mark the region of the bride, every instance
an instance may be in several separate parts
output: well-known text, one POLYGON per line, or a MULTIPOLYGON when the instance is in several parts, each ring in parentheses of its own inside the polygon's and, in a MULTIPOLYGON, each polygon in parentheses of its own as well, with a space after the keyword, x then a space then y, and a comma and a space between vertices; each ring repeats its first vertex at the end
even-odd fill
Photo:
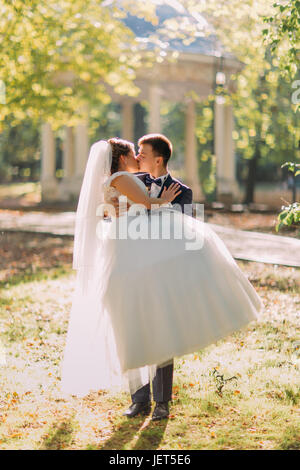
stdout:
POLYGON ((156 372, 156 364, 162 364, 174 357, 190 353, 207 346, 241 328, 256 318, 263 304, 255 290, 238 266, 223 242, 207 224, 173 209, 171 203, 181 191, 176 184, 164 190, 159 198, 149 198, 146 185, 133 173, 139 171, 132 143, 115 139, 96 142, 91 148, 81 190, 76 214, 73 267, 77 272, 62 370, 62 392, 83 396, 93 390, 106 389, 115 391, 124 390, 134 393, 149 382, 148 365, 153 378, 156 372), (117 195, 126 199, 119 217, 115 216, 112 201, 117 195), (109 220, 102 216, 108 212, 110 216, 109 220))

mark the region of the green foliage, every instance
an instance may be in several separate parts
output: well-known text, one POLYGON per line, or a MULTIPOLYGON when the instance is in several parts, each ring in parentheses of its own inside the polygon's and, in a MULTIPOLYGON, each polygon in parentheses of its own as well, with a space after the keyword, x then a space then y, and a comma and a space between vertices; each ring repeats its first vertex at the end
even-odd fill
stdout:
POLYGON ((39 175, 40 161, 40 152, 39 145, 40 141, 39 134, 39 128, 30 119, 26 119, 21 123, 15 126, 11 126, 11 119, 7 118, 5 121, 4 131, 0 134, 0 181, 9 181, 19 174, 19 169, 23 171, 24 177, 28 173, 28 177, 31 179, 37 179, 39 175))
MULTIPOLYGON (((133 95, 139 92, 133 83, 136 69, 141 66, 141 52, 132 32, 120 21, 126 14, 118 1, 105 2, 90 0, 64 0, 59 3, 55 0, 27 0, 2 0, 0 4, 0 78, 6 86, 6 104, 0 104, 0 132, 5 129, 0 145, 0 160, 3 177, 9 172, 10 160, 35 163, 39 141, 35 137, 41 119, 50 121, 55 131, 67 122, 70 126, 75 125, 84 113, 84 105, 88 102, 90 111, 90 138, 105 137, 118 131, 117 111, 113 106, 104 84, 108 85, 121 94, 133 95), (13 137, 11 128, 25 122, 25 128, 18 127, 13 137), (26 126, 29 121, 33 123, 31 128, 26 126)), ((259 148, 260 166, 273 163, 279 164, 288 159, 295 159, 296 148, 300 139, 299 115, 291 101, 291 82, 281 77, 281 61, 272 55, 263 39, 267 29, 263 17, 274 15, 273 0, 247 0, 242 3, 238 0, 211 0, 205 3, 194 0, 182 0, 182 4, 193 14, 204 14, 224 45, 244 64, 243 70, 236 76, 237 90, 232 96, 236 123, 234 135, 237 156, 246 162, 254 157, 259 148)), ((198 105, 197 129, 199 172, 202 187, 208 199, 214 197, 216 162, 213 149, 213 96, 198 105)), ((183 111, 178 104, 165 106, 163 113, 164 130, 174 143, 176 170, 183 161, 183 111)), ((186 42, 205 33, 195 29, 182 14, 181 19, 167 21, 163 27, 166 38, 180 37, 186 42)), ((156 23, 154 3, 131 0, 124 0, 121 5, 131 13, 156 23)), ((144 49, 142 55, 150 61, 163 61, 158 52, 160 44, 155 34, 151 39, 155 47, 152 51, 144 49)), ((286 5, 297 6, 299 1, 291 0, 286 5)), ((287 18, 288 6, 281 13, 282 18, 287 18)), ((287 30, 295 39, 300 32, 287 30)))
POLYGON ((255 61, 243 70, 238 79, 238 91, 233 98, 236 120, 236 130, 234 134, 237 152, 240 156, 246 159, 253 158, 258 147, 261 158, 264 162, 282 163, 287 158, 295 159, 299 137, 298 113, 295 112, 296 108, 291 102, 291 84, 289 80, 285 80, 281 75, 277 60, 272 58, 267 50, 261 70, 255 70, 255 61))
POLYGON ((121 129, 122 125, 121 120, 121 107, 119 104, 112 102, 108 103, 101 103, 97 109, 90 112, 89 127, 89 137, 91 142, 93 142, 102 139, 108 139, 114 136, 121 136, 121 129))
POLYGON ((273 10, 271 15, 264 18, 264 22, 269 26, 263 30, 266 43, 270 45, 272 52, 279 57, 282 70, 292 76, 296 74, 300 56, 300 0, 289 0, 284 4, 275 2, 273 5, 273 10))
MULTIPOLYGON (((184 158, 185 150, 184 146, 185 138, 184 133, 185 111, 184 107, 181 103, 177 103, 163 102, 161 107, 162 123, 162 129, 163 133, 169 137, 173 145, 173 151, 172 155, 171 164, 172 171, 181 171, 184 167, 184 158)), ((178 177, 181 177, 181 174, 178 174, 178 177)))
POLYGON ((289 172, 290 170, 296 177, 299 173, 300 175, 300 170, 297 170, 297 168, 300 168, 300 164, 297 164, 293 162, 287 162, 282 165, 281 164, 281 168, 288 167, 289 172))
MULTIPOLYGON (((86 117, 85 105, 89 104, 90 110, 97 112, 98 107, 109 102, 111 88, 120 95, 136 96, 140 91, 134 84, 135 70, 142 65, 152 66, 153 61, 163 61, 159 53, 163 45, 156 32, 148 38, 153 47, 152 51, 137 41, 134 34, 122 21, 129 12, 156 25, 155 3, 132 0, 113 0, 109 2, 90 0, 29 0, 25 2, 21 0, 2 0, 0 4, 0 84, 5 87, 5 102, 1 88, 0 130, 6 117, 11 116, 11 125, 16 125, 27 118, 37 121, 48 120, 56 130, 67 121, 70 126, 77 124, 82 117, 86 117)), ((180 27, 180 22, 176 20, 172 25, 165 24, 163 28, 166 35, 170 33, 175 37, 193 36, 196 30, 180 27)))
MULTIPOLYGON (((297 150, 300 137, 299 118, 299 112, 296 105, 292 103, 291 96, 293 92, 291 78, 282 76, 279 59, 273 55, 268 45, 264 41, 263 31, 266 27, 263 18, 267 15, 271 15, 273 10, 273 0, 258 1, 254 0, 247 0, 243 2, 236 0, 212 0, 204 4, 187 0, 191 10, 204 14, 215 29, 217 35, 226 48, 236 56, 243 64, 242 70, 231 78, 236 81, 236 91, 231 94, 232 103, 234 107, 235 127, 233 134, 236 155, 243 164, 241 166, 247 179, 247 165, 249 160, 258 156, 258 167, 270 166, 283 163, 287 158, 292 160, 297 158, 297 150)), ((201 117, 198 122, 197 133, 202 136, 209 128, 209 117, 206 122, 201 117)), ((211 155, 213 151, 207 150, 211 155)))
POLYGON ((285 207, 283 205, 282 210, 278 216, 278 223, 276 226, 276 231, 278 232, 282 227, 296 225, 300 227, 300 204, 296 202, 285 207))
POLYGON ((67 121, 72 126, 75 112, 77 120, 85 114, 83 108, 86 101, 96 108, 98 103, 110 101, 103 83, 111 86, 120 94, 136 94, 139 90, 133 85, 134 69, 138 64, 140 57, 132 52, 134 35, 120 20, 120 15, 115 7, 104 7, 101 2, 70 0, 59 2, 55 0, 30 0, 26 2, 19 0, 2 0, 0 7, 0 40, 1 44, 0 57, 0 79, 6 84, 6 104, 0 106, 0 123, 8 116, 14 116, 10 124, 15 125, 27 118, 34 120, 44 119, 50 121, 55 129, 67 121))
MULTIPOLYGON (((282 209, 278 216, 278 223, 276 226, 277 233, 282 227, 287 226, 300 226, 300 203, 295 202, 286 206, 282 206, 282 209)), ((288 167, 288 170, 294 174, 294 179, 300 172, 300 165, 293 162, 287 162, 280 166, 281 168, 288 167)))

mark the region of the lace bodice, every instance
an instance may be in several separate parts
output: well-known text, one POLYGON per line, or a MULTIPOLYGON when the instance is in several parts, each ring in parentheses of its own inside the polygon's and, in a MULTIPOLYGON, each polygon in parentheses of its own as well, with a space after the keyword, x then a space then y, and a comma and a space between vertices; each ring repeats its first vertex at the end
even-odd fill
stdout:
MULTIPOLYGON (((127 175, 134 179, 135 183, 139 185, 142 190, 148 195, 148 191, 144 183, 135 175, 126 171, 119 171, 110 176, 107 180, 104 185, 104 199, 106 204, 111 204, 111 198, 119 197, 121 193, 115 188, 111 184, 114 178, 121 175, 127 175)), ((161 210, 167 208, 169 209, 172 208, 172 204, 171 202, 165 203, 155 207, 150 210, 153 211, 161 210)), ((127 199, 128 204, 131 205, 135 204, 133 200, 127 199)), ((124 207, 124 213, 127 212, 124 207)), ((120 214, 123 214, 122 209, 120 214)))
MULTIPOLYGON (((126 175, 129 176, 134 179, 135 183, 139 185, 141 189, 146 193, 144 194, 148 194, 147 188, 146 187, 142 181, 135 175, 126 171, 119 171, 110 176, 104 185, 104 199, 106 203, 111 203, 111 199, 115 197, 119 197, 121 193, 115 188, 111 186, 111 182, 118 176, 122 175, 126 175)), ((128 203, 131 205, 135 203, 129 199, 128 198, 128 203)))

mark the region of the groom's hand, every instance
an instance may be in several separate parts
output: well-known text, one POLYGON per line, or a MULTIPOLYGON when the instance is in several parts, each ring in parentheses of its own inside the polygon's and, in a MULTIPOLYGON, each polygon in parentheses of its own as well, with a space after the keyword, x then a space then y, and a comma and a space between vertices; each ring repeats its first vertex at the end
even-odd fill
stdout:
MULTIPOLYGON (((120 208, 119 199, 116 197, 115 197, 111 199, 111 202, 115 210, 115 214, 117 218, 118 217, 120 216, 120 208)), ((128 210, 130 206, 127 202, 127 210, 128 210)), ((124 207, 123 210, 124 212, 124 207)))

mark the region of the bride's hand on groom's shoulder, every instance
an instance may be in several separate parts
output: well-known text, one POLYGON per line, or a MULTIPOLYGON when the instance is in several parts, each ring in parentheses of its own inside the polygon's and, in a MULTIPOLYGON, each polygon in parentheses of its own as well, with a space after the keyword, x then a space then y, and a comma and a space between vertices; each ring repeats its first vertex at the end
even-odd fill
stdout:
POLYGON ((172 202, 182 191, 180 188, 180 184, 178 183, 172 183, 167 189, 165 186, 160 197, 160 199, 164 200, 166 202, 172 202))

